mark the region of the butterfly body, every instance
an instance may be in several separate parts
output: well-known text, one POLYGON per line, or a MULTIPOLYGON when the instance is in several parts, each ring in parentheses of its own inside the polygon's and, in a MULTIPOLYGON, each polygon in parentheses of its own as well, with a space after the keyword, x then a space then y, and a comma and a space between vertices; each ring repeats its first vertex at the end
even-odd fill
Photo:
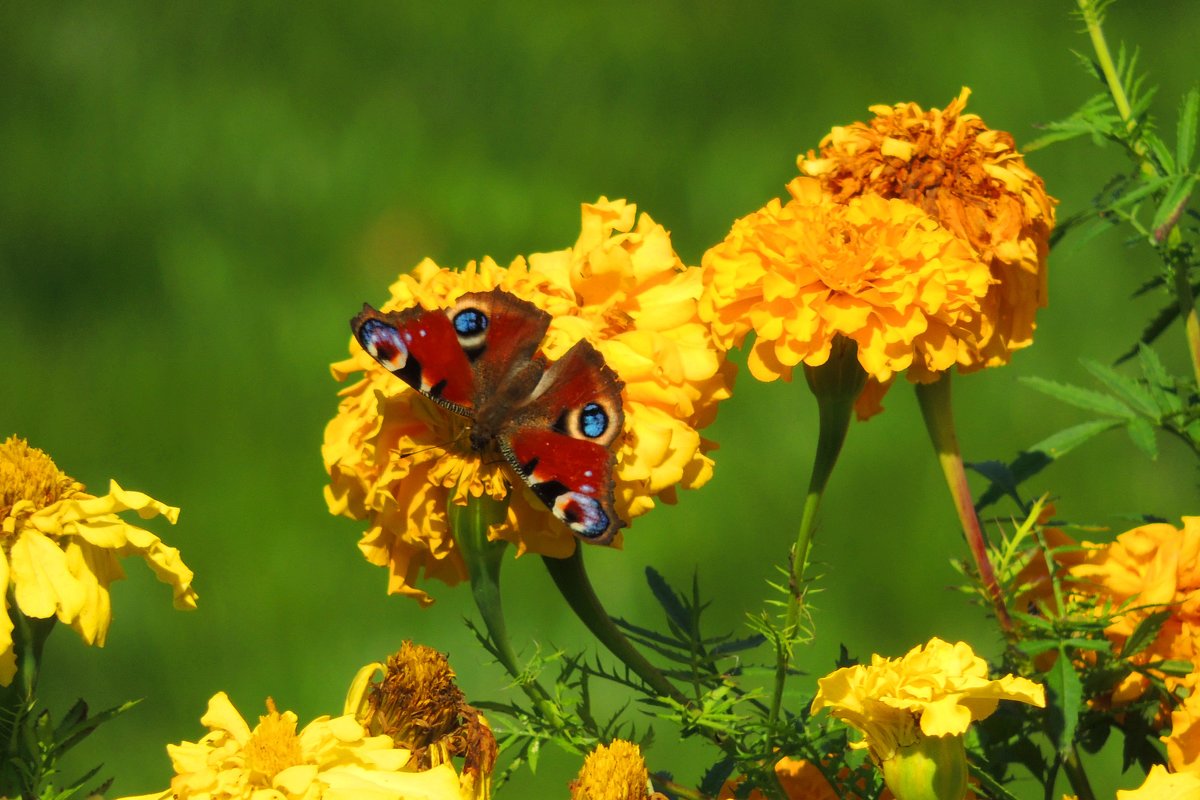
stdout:
POLYGON ((356 338, 367 352, 404 382, 438 404, 470 420, 466 439, 471 450, 482 458, 497 453, 550 511, 585 541, 608 543, 623 524, 613 508, 613 481, 616 443, 622 429, 621 382, 590 343, 580 340, 554 363, 538 351, 552 318, 547 313, 505 291, 497 290, 464 294, 452 308, 431 310, 418 306, 397 312, 379 312, 367 305, 350 323, 356 338))

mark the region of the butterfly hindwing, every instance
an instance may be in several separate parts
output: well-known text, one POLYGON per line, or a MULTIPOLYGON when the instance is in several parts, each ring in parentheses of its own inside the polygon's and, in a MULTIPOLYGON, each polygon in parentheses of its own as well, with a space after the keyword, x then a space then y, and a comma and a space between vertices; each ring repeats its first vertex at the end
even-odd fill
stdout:
POLYGON ((620 395, 622 383, 588 342, 580 341, 549 368, 526 402, 518 409, 500 437, 502 451, 520 476, 557 517, 582 538, 599 543, 608 542, 623 524, 615 512, 613 496, 614 446, 624 424, 620 395))

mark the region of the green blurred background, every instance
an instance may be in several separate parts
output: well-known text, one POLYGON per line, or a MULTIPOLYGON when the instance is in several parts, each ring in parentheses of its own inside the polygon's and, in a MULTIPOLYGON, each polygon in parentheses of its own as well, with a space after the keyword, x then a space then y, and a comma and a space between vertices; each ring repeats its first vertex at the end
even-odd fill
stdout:
MULTIPOLYGON (((196 571, 200 610, 184 615, 140 563, 114 591, 114 624, 107 648, 85 648, 65 629, 51 639, 44 693, 59 712, 80 695, 98 709, 138 696, 145 702, 81 746, 67 765, 69 777, 101 760, 116 778, 111 796, 164 788, 171 774, 164 744, 198 737, 206 699, 224 689, 252 722, 268 695, 306 720, 337 711, 354 670, 412 638, 448 652, 470 698, 510 697, 502 671, 486 662, 462 622, 473 613, 464 587, 427 586, 439 600, 430 610, 384 594, 386 573, 362 560, 354 544, 364 526, 326 513, 319 443, 338 402, 327 364, 346 355, 349 316, 425 255, 445 265, 568 247, 577 235, 580 202, 625 196, 666 226, 690 264, 738 218, 784 190, 798 152, 814 146, 830 126, 865 118, 869 104, 912 100, 941 108, 966 84, 975 91, 967 110, 1029 142, 1038 123, 1065 116, 1097 89, 1071 51, 1089 51, 1071 3, 1030 0, 1002 4, 921 2, 599 3, 159 3, 0 3, 0 434, 19 432, 96 492, 111 478, 183 508, 178 527, 152 523, 196 571)), ((897 655, 932 636, 967 639, 986 655, 999 649, 984 613, 949 590, 961 540, 911 392, 899 387, 882 416, 854 428, 823 508, 816 554, 827 577, 816 601, 818 639, 800 665, 818 676, 829 671, 841 642, 856 656, 897 655)), ((681 584, 696 574, 714 603, 707 616, 714 631, 740 628, 744 613, 758 608, 796 529, 816 423, 804 384, 757 384, 745 372, 709 434, 720 443, 713 482, 640 520, 627 535, 624 551, 588 551, 595 584, 615 615, 658 621, 642 573, 650 564, 681 584)), ((1052 254, 1050 307, 1039 316, 1038 342, 1010 367, 955 382, 960 436, 968 459, 1006 457, 1079 417, 1017 383, 1029 374, 1088 383, 1078 358, 1110 359, 1127 348, 1160 298, 1128 299, 1155 268, 1147 253, 1111 235, 1052 254)), ((1055 492, 1064 517, 1122 525, 1125 513, 1195 514, 1191 463, 1168 441, 1152 464, 1115 433, 1039 476, 1030 490, 1055 492)), ((1111 9, 1109 37, 1137 43, 1160 91, 1155 110, 1172 121, 1178 99, 1195 79, 1195 0, 1142 0, 1111 9)), ((584 644, 584 630, 561 606, 537 558, 506 564, 510 623, 522 652, 584 644)), ((1065 215, 1079 209, 1123 162, 1118 151, 1078 141, 1030 157, 1065 215)), ((501 796, 563 797, 577 759, 547 752, 535 778, 523 771, 501 796)), ((650 764, 695 782, 710 752, 663 729, 650 764)), ((1110 751, 1100 790, 1139 783, 1136 776, 1117 777, 1110 751)), ((1160 351, 1177 372, 1184 368, 1175 331, 1160 351)))

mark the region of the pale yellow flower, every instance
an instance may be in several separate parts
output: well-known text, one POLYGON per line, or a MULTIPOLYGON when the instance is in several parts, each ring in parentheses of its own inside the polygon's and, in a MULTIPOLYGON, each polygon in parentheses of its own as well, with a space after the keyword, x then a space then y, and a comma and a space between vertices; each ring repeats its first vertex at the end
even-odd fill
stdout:
POLYGON ((175 772, 169 790, 125 800, 149 800, 153 798, 174 798, 178 800, 431 800, 473 800, 472 795, 463 791, 452 765, 446 764, 419 772, 412 766, 411 751, 397 747, 389 735, 370 736, 352 714, 331 718, 323 715, 297 732, 297 716, 290 711, 279 713, 269 700, 267 713, 252 730, 224 693, 213 696, 201 721, 210 732, 198 741, 167 746, 175 772))
POLYGON ((790 201, 771 200, 765 207, 735 222, 725 240, 707 251, 702 260, 705 288, 700 310, 722 347, 737 346, 752 331, 756 337, 748 359, 751 373, 760 380, 788 379, 796 365, 820 366, 828 361, 836 336, 856 343, 858 362, 870 377, 884 385, 901 371, 912 381, 929 382, 951 367, 969 362, 974 346, 973 322, 992 279, 986 267, 966 244, 913 204, 869 194, 838 203, 814 178, 800 178, 789 184, 790 201))
POLYGON ((928 644, 915 647, 900 659, 887 659, 874 654, 871 664, 842 668, 819 680, 819 689, 812 705, 813 713, 827 707, 832 714, 863 733, 863 740, 852 744, 854 748, 868 748, 877 763, 885 762, 901 748, 912 745, 922 737, 945 737, 963 735, 971 723, 987 718, 994 712, 1000 700, 1012 700, 1045 707, 1044 687, 1024 678, 1010 675, 995 680, 989 679, 986 661, 974 654, 967 643, 951 644, 934 637, 928 644))
MULTIPOLYGON (((571 249, 516 258, 506 269, 487 258, 460 271, 442 269, 427 259, 392 285, 384 311, 419 305, 429 309, 446 307, 464 293, 502 288, 553 315, 542 350, 553 361, 581 338, 591 342, 623 382, 624 434, 617 451, 616 508, 619 517, 629 521, 649 511, 657 501, 675 502, 677 488, 698 488, 712 477, 711 445, 698 432, 713 419, 719 401, 729 396, 733 369, 696 313, 703 282, 699 270, 685 266, 673 250, 668 232, 629 203, 603 200, 583 206, 581 237, 571 249)), ((408 387, 351 341, 351 357, 332 366, 336 379, 359 378, 342 392, 338 413, 326 428, 323 455, 331 479, 325 495, 331 512, 369 521, 359 547, 371 562, 389 568, 389 591, 432 602, 417 583, 423 576, 454 584, 467 575, 450 531, 446 503, 466 504, 468 497, 511 498, 506 518, 489 535, 515 543, 518 549, 555 557, 571 555, 577 540, 518 480, 516 490, 501 463, 482 463, 459 437, 464 421, 408 387)))
POLYGON ((993 279, 986 297, 980 303, 981 313, 971 321, 975 336, 963 341, 969 349, 958 362, 961 371, 1007 363, 1012 351, 1031 345, 1037 310, 1046 305, 1046 263, 1050 231, 1054 225, 1054 199, 1047 195, 1042 179, 1028 167, 1009 133, 988 128, 977 115, 963 113, 971 90, 965 88, 945 109, 924 110, 915 103, 871 106, 874 119, 836 127, 821 141, 819 153, 810 152, 798 158, 799 170, 804 174, 818 178, 839 203, 870 194, 907 200, 921 207, 948 229, 968 243, 990 269, 993 279))
POLYGON ((182 561, 176 548, 166 546, 157 536, 118 517, 120 512, 133 511, 145 520, 162 514, 173 525, 180 511, 139 492, 127 491, 111 480, 108 493, 99 497, 83 492, 84 486, 60 471, 47 454, 12 435, 0 447, 0 530, 5 545, 0 550, 0 596, 5 597, 5 613, 0 615, 0 684, 9 685, 15 672, 12 612, 38 619, 56 618, 74 629, 88 645, 103 646, 111 620, 110 584, 124 577, 119 557, 136 555, 144 559, 159 580, 173 587, 175 608, 194 610, 197 596, 192 587, 193 573, 182 561), (7 606, 9 600, 15 601, 15 609, 7 606))
POLYGON ((1117 790, 1116 800, 1200 800, 1200 775, 1192 772, 1170 773, 1163 765, 1155 765, 1151 769, 1141 787, 1131 790, 1117 790))

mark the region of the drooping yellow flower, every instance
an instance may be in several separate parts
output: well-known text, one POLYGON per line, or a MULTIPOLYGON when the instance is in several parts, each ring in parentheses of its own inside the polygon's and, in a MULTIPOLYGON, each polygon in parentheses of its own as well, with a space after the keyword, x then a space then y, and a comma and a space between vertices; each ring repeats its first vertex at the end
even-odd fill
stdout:
POLYGON ((842 668, 819 680, 819 689, 812 706, 813 713, 824 708, 862 733, 864 738, 851 747, 868 748, 873 759, 882 765, 902 748, 916 744, 922 737, 954 737, 963 735, 971 723, 987 718, 994 712, 1000 700, 1012 700, 1045 707, 1044 687, 1024 678, 1009 675, 996 680, 989 679, 987 665, 965 642, 951 644, 934 637, 928 644, 915 647, 900 659, 887 659, 874 654, 871 664, 842 668))
POLYGON ((972 326, 991 281, 989 271, 966 244, 913 204, 869 194, 839 203, 812 178, 799 178, 787 186, 792 197, 787 203, 776 200, 736 222, 727 237, 703 256, 705 289, 700 313, 710 324, 721 346, 737 346, 751 330, 757 335, 748 360, 751 373, 760 380, 788 379, 796 365, 820 366, 828 360, 836 336, 855 341, 858 361, 869 376, 884 385, 901 371, 914 381, 928 382, 956 364, 970 363, 974 335, 972 326))
POLYGON ((132 510, 145 520, 161 514, 174 524, 180 511, 139 492, 127 491, 111 480, 108 494, 98 497, 84 492, 84 486, 59 470, 47 454, 12 435, 0 447, 0 531, 4 537, 0 555, 0 596, 5 598, 5 612, 0 617, 0 685, 9 685, 16 670, 12 636, 14 612, 36 619, 56 618, 76 630, 87 645, 103 646, 111 620, 110 585, 125 576, 118 557, 136 555, 143 558, 159 580, 172 586, 176 608, 194 609, 197 596, 191 585, 194 573, 180 560, 179 552, 148 531, 124 521, 117 514, 132 510), (15 600, 16 608, 7 607, 8 598, 15 600))
POLYGON ((1200 800, 1200 774, 1191 772, 1171 773, 1163 765, 1154 765, 1148 773, 1142 786, 1133 790, 1117 790, 1115 800, 1200 800))
POLYGON ((460 780, 449 763, 419 772, 412 763, 411 751, 396 746, 388 735, 370 736, 352 714, 331 718, 323 715, 297 732, 297 716, 290 711, 279 713, 268 699, 267 712, 252 730, 223 692, 213 696, 201 721, 210 731, 201 740, 166 747, 176 773, 169 790, 125 800, 173 799, 178 800, 355 800, 474 800, 460 788, 460 780))
POLYGON ((455 675, 445 655, 429 647, 406 641, 384 664, 376 663, 363 668, 353 682, 346 703, 346 712, 353 714, 371 735, 382 734, 413 753, 412 765, 422 770, 448 763, 452 757, 463 757, 464 765, 460 778, 464 796, 487 799, 491 791, 491 777, 497 755, 497 742, 484 716, 468 703, 455 681, 455 675))
POLYGON ((1056 201, 1047 195, 1043 181, 1026 164, 1009 133, 988 128, 977 115, 963 113, 970 91, 966 88, 944 109, 922 110, 916 103, 871 106, 875 117, 868 122, 835 127, 821 142, 819 155, 811 151, 797 159, 801 173, 817 178, 840 203, 871 194, 907 200, 917 205, 966 242, 990 268, 993 281, 971 325, 974 336, 962 340, 967 350, 959 355, 959 369, 964 371, 1007 363, 1012 351, 1032 344, 1036 311, 1046 305, 1046 260, 1056 201))
MULTIPOLYGON (((590 341, 623 382, 624 435, 617 454, 616 503, 618 515, 627 520, 648 512, 658 500, 674 503, 677 489, 701 487, 711 476, 713 464, 699 430, 713 420, 718 402, 729 395, 733 369, 696 313, 703 282, 698 269, 684 266, 672 248, 668 232, 631 204, 603 199, 583 206, 581 235, 573 248, 516 259, 506 269, 487 258, 460 271, 442 269, 427 259, 392 285, 384 311, 421 305, 429 309, 449 307, 462 293, 502 288, 553 315, 542 350, 553 361, 582 338, 590 341)), ((325 495, 331 512, 370 522, 359 546, 370 562, 390 568, 389 591, 432 602, 415 583, 423 576, 454 584, 467 575, 449 529, 446 503, 465 504, 469 496, 509 497, 510 481, 500 463, 481 463, 458 435, 464 421, 418 394, 379 365, 352 340, 350 358, 332 366, 339 381, 356 374, 360 379, 342 391, 339 412, 326 428, 323 455, 331 479, 325 495)), ((492 529, 491 536, 515 543, 519 549, 559 558, 570 555, 577 543, 567 529, 521 484, 512 492, 506 520, 492 529)))
POLYGON ((649 779, 646 765, 638 745, 624 740, 615 739, 608 745, 600 745, 587 755, 577 778, 570 785, 570 800, 654 800, 665 796, 649 792, 649 779))
MULTIPOLYGON (((1163 523, 1143 525, 1122 533, 1111 543, 1100 545, 1085 542, 1086 558, 1069 569, 1078 591, 1091 594, 1120 611, 1105 631, 1118 650, 1142 621, 1150 614, 1164 610, 1171 612, 1153 642, 1133 658, 1138 663, 1145 664, 1166 660, 1182 660, 1200 666, 1200 517, 1184 517, 1182 529, 1163 523)), ((1133 672, 1114 692, 1112 701, 1118 704, 1138 699, 1149 686, 1148 678, 1133 672)), ((1182 678, 1170 675, 1162 676, 1169 688, 1199 686, 1196 670, 1182 678)))

